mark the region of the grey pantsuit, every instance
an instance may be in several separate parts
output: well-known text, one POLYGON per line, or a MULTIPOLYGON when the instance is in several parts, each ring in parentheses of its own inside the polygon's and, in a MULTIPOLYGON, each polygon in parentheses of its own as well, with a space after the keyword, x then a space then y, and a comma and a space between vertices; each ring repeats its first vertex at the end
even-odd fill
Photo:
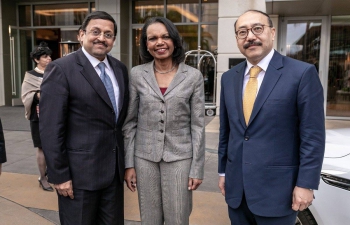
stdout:
POLYGON ((137 175, 138 194, 141 214, 141 220, 143 225, 163 225, 165 220, 167 225, 189 225, 189 218, 192 208, 192 191, 187 190, 189 173, 192 159, 188 159, 172 162, 153 162, 136 157, 135 158, 135 167, 137 175))
POLYGON ((139 193, 142 224, 147 225, 167 224, 174 224, 183 225, 188 224, 188 218, 191 212, 192 198, 191 192, 187 190, 189 178, 203 179, 205 151, 204 134, 205 125, 204 118, 204 86, 202 74, 196 69, 181 63, 175 76, 164 94, 161 93, 154 74, 152 62, 135 67, 131 70, 129 91, 130 101, 127 117, 123 127, 125 150, 125 158, 126 168, 136 168, 137 184, 139 193), (155 205, 160 206, 155 209, 155 205))

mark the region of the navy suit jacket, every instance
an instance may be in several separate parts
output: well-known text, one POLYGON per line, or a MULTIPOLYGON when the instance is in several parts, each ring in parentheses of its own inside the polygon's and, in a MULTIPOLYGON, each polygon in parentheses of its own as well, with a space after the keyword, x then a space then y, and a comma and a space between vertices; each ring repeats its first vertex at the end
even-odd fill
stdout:
POLYGON ((74 188, 86 190, 98 190, 109 186, 119 172, 119 182, 123 182, 125 166, 124 161, 124 143, 121 129, 125 119, 129 100, 127 67, 118 60, 108 55, 106 56, 116 77, 120 91, 119 107, 120 111, 117 122, 114 110, 104 85, 93 67, 81 49, 75 52, 52 62, 47 66, 41 87, 40 110, 40 133, 44 152, 48 168, 48 175, 50 183, 59 184, 72 179, 74 188))
POLYGON ((317 72, 314 66, 282 55, 275 51, 266 72, 257 96, 248 126, 245 123, 242 104, 242 93, 244 73, 247 65, 244 61, 223 74, 221 81, 220 120, 220 135, 218 155, 219 159, 219 173, 225 173, 225 199, 230 207, 237 208, 240 204, 244 192, 249 209, 256 215, 271 217, 277 217, 287 215, 293 212, 291 207, 293 190, 295 186, 312 189, 318 189, 320 174, 324 154, 325 138, 323 89, 317 72))

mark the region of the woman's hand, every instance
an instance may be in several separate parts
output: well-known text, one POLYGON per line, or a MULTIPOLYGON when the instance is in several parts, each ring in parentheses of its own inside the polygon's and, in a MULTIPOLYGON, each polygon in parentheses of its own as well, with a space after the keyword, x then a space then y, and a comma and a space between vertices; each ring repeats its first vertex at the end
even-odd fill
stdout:
POLYGON ((188 190, 195 190, 199 187, 203 180, 202 179, 190 178, 189 177, 188 190))
POLYGON ((136 188, 136 181, 137 183, 136 176, 136 172, 134 168, 128 168, 125 170, 125 174, 124 179, 126 182, 128 188, 133 192, 135 192, 136 188))

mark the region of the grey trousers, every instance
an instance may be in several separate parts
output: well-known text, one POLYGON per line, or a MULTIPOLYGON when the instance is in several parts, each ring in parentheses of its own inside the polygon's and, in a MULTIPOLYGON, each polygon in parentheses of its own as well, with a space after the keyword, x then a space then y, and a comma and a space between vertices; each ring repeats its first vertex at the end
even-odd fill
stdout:
POLYGON ((188 191, 188 185, 189 175, 192 159, 188 159, 172 162, 153 162, 136 157, 135 158, 135 165, 137 180, 137 188, 139 200, 139 204, 141 215, 141 225, 163 225, 165 221, 165 225, 189 225, 189 219, 192 209, 192 191, 188 191))

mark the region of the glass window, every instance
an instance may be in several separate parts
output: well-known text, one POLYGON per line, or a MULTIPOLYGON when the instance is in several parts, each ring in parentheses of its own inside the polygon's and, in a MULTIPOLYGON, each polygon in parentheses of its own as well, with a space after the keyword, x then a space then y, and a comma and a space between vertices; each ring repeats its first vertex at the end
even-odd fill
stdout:
POLYGON ((95 4, 96 3, 91 3, 90 8, 91 6, 91 12, 92 12, 96 11, 95 4))
POLYGON ((134 66, 142 64, 141 57, 140 59, 139 52, 140 42, 141 32, 141 28, 136 28, 138 29, 133 29, 132 32, 133 41, 132 48, 132 66, 134 66))
POLYGON ((218 0, 202 0, 202 4, 201 19, 202 22, 218 22, 218 0))
POLYGON ((327 103, 326 115, 329 116, 346 117, 350 117, 350 38, 349 40, 350 32, 350 16, 336 16, 332 18, 331 30, 330 47, 330 54, 329 61, 328 80, 327 103))
POLYGON ((141 23, 143 24, 146 20, 147 18, 151 17, 160 16, 164 16, 164 1, 162 0, 151 1, 143 0, 139 0, 137 1, 133 1, 132 12, 132 23, 141 23))
POLYGON ((34 6, 34 26, 54 26, 75 25, 81 25, 84 19, 88 13, 88 3, 76 3, 74 4, 58 4, 42 5, 38 5, 34 6))
POLYGON ((18 9, 19 19, 19 26, 31 26, 31 7, 28 5, 20 5, 18 9))
POLYGON ((166 17, 170 20, 175 23, 191 23, 189 22, 198 23, 199 21, 199 17, 198 19, 199 11, 199 7, 198 0, 182 0, 184 1, 178 0, 168 0, 167 3, 167 15, 166 17))
POLYGON ((198 49, 198 26, 196 25, 178 25, 176 26, 183 40, 183 46, 185 50, 185 52, 190 50, 197 49, 198 49))
POLYGON ((218 29, 218 25, 201 25, 201 49, 210 51, 211 52, 215 52, 213 51, 217 50, 217 39, 218 33, 217 35, 218 29))

